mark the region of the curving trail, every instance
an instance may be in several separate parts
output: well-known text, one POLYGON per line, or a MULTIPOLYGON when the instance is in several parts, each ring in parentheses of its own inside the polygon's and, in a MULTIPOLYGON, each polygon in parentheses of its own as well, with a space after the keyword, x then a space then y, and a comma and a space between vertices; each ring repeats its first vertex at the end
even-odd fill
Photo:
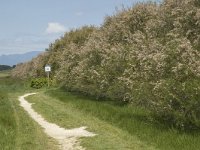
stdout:
POLYGON ((80 144, 78 140, 78 138, 83 137, 91 137, 97 135, 86 130, 86 127, 82 127, 73 129, 68 129, 70 130, 61 127, 55 124, 49 122, 44 119, 41 115, 34 111, 33 107, 32 109, 32 104, 26 101, 25 98, 26 97, 37 93, 29 93, 19 97, 20 105, 21 106, 27 111, 31 118, 35 120, 41 127, 43 127, 46 134, 55 139, 59 142, 61 150, 82 150, 84 149, 80 144))

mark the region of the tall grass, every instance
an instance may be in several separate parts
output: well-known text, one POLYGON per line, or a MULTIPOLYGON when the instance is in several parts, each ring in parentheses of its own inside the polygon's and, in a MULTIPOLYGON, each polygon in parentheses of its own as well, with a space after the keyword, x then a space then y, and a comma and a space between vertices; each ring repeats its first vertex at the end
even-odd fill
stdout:
POLYGON ((0 75, 1 79, 3 77, 9 77, 10 75, 11 70, 3 70, 5 71, 0 71, 0 75))
POLYGON ((9 92, 13 92, 13 93, 18 90, 16 89, 21 89, 21 84, 18 82, 14 80, 9 77, 10 73, 10 71, 0 71, 0 138, 0 148, 8 150, 15 149, 16 141, 17 129, 17 125, 15 113, 13 108, 12 103, 9 98, 8 95, 9 92))
POLYGON ((19 96, 24 94, 24 92, 28 92, 30 89, 27 84, 23 81, 17 80, 10 78, 9 73, 5 76, 5 72, 0 72, 0 150, 26 150, 30 149, 37 150, 43 150, 48 149, 55 150, 58 148, 53 140, 47 137, 40 126, 32 120, 24 110, 19 106, 18 97, 19 96))
POLYGON ((113 101, 98 101, 94 99, 81 96, 76 94, 68 93, 64 91, 60 90, 52 90, 47 92, 47 94, 53 97, 58 99, 63 102, 68 106, 78 110, 83 114, 96 117, 97 118, 116 127, 121 129, 125 132, 129 133, 133 136, 137 136, 141 141, 147 144, 153 145, 157 148, 167 150, 188 150, 190 149, 195 150, 199 149, 200 145, 200 132, 196 131, 195 133, 189 133, 174 129, 153 120, 150 114, 147 110, 133 106, 124 104, 124 105, 117 103, 113 101))
POLYGON ((10 150, 15 148, 15 143, 16 131, 16 122, 13 110, 10 102, 6 94, 2 92, 0 92, 0 138, 1 136, 0 144, 0 148, 5 149, 10 149, 10 150))

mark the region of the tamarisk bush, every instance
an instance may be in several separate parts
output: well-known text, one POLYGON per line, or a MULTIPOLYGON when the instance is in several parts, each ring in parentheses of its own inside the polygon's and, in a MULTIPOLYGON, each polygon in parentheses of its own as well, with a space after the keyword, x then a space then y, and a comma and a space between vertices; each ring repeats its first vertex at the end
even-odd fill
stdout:
POLYGON ((38 77, 44 76, 43 68, 47 63, 52 65, 53 74, 60 85, 64 86, 71 91, 77 91, 85 94, 94 96, 98 99, 105 98, 121 101, 148 108, 157 118, 162 120, 182 129, 191 128, 200 128, 200 37, 200 4, 198 0, 165 0, 159 4, 150 2, 137 4, 130 8, 120 10, 112 16, 107 16, 100 27, 87 26, 68 32, 62 37, 50 45, 46 52, 29 62, 17 65, 13 72, 13 76, 21 78, 38 77))

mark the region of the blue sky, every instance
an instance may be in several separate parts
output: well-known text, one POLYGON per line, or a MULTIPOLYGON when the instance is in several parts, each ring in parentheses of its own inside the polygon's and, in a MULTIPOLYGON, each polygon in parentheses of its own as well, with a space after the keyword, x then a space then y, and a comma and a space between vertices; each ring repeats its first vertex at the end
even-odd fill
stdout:
POLYGON ((0 0, 0 55, 4 54, 23 53, 31 51, 42 51, 46 48, 48 48, 48 45, 56 39, 60 37, 64 32, 68 31, 73 28, 77 28, 86 25, 96 25, 98 26, 102 24, 105 16, 108 15, 112 15, 115 11, 116 8, 120 8, 123 4, 126 7, 132 6, 135 3, 142 1, 148 1, 146 0, 0 0))

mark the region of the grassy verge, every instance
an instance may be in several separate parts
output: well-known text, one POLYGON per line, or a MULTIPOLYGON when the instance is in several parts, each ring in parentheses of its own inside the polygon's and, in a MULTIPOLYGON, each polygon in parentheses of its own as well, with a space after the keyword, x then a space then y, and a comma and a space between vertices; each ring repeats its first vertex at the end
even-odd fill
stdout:
POLYGON ((98 134, 99 135, 93 138, 82 139, 82 144, 89 149, 96 149, 94 150, 103 149, 121 149, 119 150, 128 149, 147 149, 180 150, 186 150, 191 149, 195 150, 199 149, 200 145, 200 133, 181 133, 174 129, 170 129, 164 126, 162 126, 148 118, 149 115, 147 111, 127 105, 122 106, 116 103, 109 101, 98 101, 91 99, 67 93, 61 90, 51 90, 44 93, 37 93, 39 94, 28 98, 32 103, 36 103, 33 106, 35 110, 42 114, 46 118, 50 121, 58 124, 63 127, 68 128, 72 128, 82 126, 88 126, 90 130, 98 134))
MULTIPOLYGON (((16 124, 16 134, 17 132, 15 139, 15 148, 13 149, 20 150, 26 150, 32 148, 30 149, 37 150, 44 150, 48 149, 53 150, 57 150, 58 148, 57 144, 54 140, 50 138, 46 135, 41 127, 29 117, 27 113, 19 106, 19 102, 15 100, 17 99, 15 98, 19 96, 19 94, 11 94, 9 97, 12 102, 12 107, 13 107, 16 124)), ((8 145, 11 143, 7 143, 8 145)))
POLYGON ((4 71, 0 71, 0 78, 5 77, 9 77, 10 75, 11 70, 6 70, 4 71))
MULTIPOLYGON (((113 150, 117 149, 122 150, 146 150, 150 149, 173 150, 198 150, 200 146, 200 133, 181 133, 174 129, 170 129, 165 126, 159 125, 159 123, 153 122, 149 116, 149 113, 145 110, 128 105, 123 105, 110 101, 97 101, 94 99, 71 94, 59 89, 52 89, 48 90, 37 90, 38 94, 27 98, 30 102, 35 103, 32 107, 49 121, 66 128, 73 128, 83 126, 87 126, 88 130, 98 134, 97 136, 88 138, 81 138, 81 144, 89 150, 102 150, 106 149, 113 150)), ((56 141, 46 136, 40 126, 32 120, 24 110, 19 105, 17 98, 27 92, 34 92, 23 82, 17 81, 9 78, 9 75, 0 75, 0 149, 5 150, 25 150, 29 149, 38 150, 46 150, 44 149, 54 150, 58 149, 56 141)))
POLYGON ((14 149, 15 144, 15 140, 11 140, 16 138, 16 124, 14 114, 14 112, 11 106, 11 104, 6 94, 2 92, 0 92, 0 136, 1 138, 0 143, 0 147, 4 149, 14 149), (8 144, 9 143, 11 144, 8 144))
POLYGON ((38 124, 33 121, 23 109, 23 108, 19 106, 18 97, 24 94, 24 92, 28 92, 30 90, 24 90, 27 88, 23 82, 17 81, 12 79, 7 76, 0 75, 0 149, 3 150, 26 150, 30 149, 37 150, 43 150, 47 149, 56 150, 58 149, 57 143, 53 140, 46 136, 46 135, 43 131, 43 130, 38 124))
MULTIPOLYGON (((79 103, 79 99, 74 98, 70 95, 63 95, 67 101, 61 101, 57 98, 49 96, 47 93, 42 92, 35 95, 27 98, 31 103, 35 103, 33 106, 34 109, 41 114, 50 122, 52 122, 66 128, 74 128, 82 126, 87 126, 88 130, 98 134, 97 136, 88 138, 82 138, 81 140, 82 146, 86 147, 86 149, 93 150, 106 150, 104 149, 114 150, 118 149, 123 150, 127 149, 134 150, 132 149, 142 150, 146 150, 155 149, 154 145, 147 144, 139 140, 136 136, 132 135, 127 131, 121 129, 111 124, 105 120, 99 118, 95 116, 92 112, 88 113, 84 112, 83 109, 90 109, 91 104, 90 101, 81 101, 84 103, 79 103)), ((101 105, 97 105, 93 105, 94 109, 98 110, 101 105)), ((92 103, 95 101, 91 101, 92 103)), ((53 91, 49 92, 52 93, 53 91)))

